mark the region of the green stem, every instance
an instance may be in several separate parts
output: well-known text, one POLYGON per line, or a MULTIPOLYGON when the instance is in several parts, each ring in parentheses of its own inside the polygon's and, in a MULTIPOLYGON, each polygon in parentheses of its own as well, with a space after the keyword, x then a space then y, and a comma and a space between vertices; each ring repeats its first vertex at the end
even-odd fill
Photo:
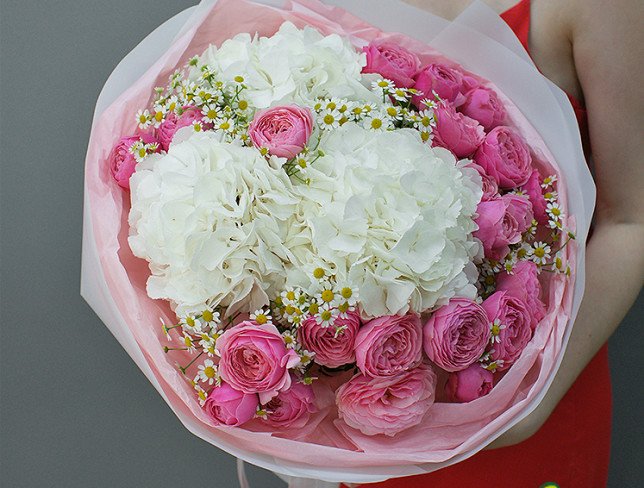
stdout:
POLYGON ((205 353, 202 350, 197 356, 184 367, 179 366, 179 368, 184 375, 185 375, 187 369, 200 357, 205 353))

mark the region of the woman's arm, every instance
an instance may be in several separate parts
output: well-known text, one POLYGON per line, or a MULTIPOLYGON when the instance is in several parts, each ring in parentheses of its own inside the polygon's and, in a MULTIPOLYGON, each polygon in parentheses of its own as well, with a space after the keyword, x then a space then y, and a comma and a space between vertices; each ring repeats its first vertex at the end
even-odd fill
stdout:
POLYGON ((636 298, 644 281, 644 98, 641 93, 644 82, 644 31, 641 27, 644 8, 639 0, 620 0, 609 2, 598 0, 575 0, 571 19, 570 36, 575 66, 587 107, 594 171, 598 192, 594 232, 588 243, 586 290, 561 367, 543 402, 532 414, 492 444, 492 448, 515 444, 534 434, 545 421, 580 373, 617 327, 636 298))

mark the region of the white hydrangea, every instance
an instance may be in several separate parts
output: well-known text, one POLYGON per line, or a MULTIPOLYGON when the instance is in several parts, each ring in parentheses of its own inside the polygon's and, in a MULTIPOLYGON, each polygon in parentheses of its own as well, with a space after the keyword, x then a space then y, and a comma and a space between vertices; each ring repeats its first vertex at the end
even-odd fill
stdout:
POLYGON ((139 165, 130 182, 132 203, 129 219, 131 231, 129 242, 135 255, 149 261, 152 274, 148 282, 148 294, 153 298, 170 299, 179 314, 202 311, 205 304, 229 306, 248 312, 260 308, 287 286, 310 288, 313 269, 320 266, 336 274, 338 280, 360 291, 360 308, 365 317, 425 310, 455 295, 475 297, 477 273, 471 261, 479 252, 479 246, 470 236, 475 227, 472 218, 481 195, 481 182, 476 171, 459 167, 450 152, 422 144, 413 129, 376 133, 349 122, 323 139, 324 154, 310 170, 311 184, 293 184, 282 169, 274 169, 255 149, 224 143, 214 132, 196 133, 183 142, 172 145, 167 155, 152 155, 139 165))
POLYGON ((288 232, 288 221, 298 208, 299 197, 293 192, 291 183, 283 170, 272 168, 256 149, 223 143, 215 132, 195 133, 185 141, 172 145, 167 155, 153 155, 137 166, 137 170, 130 180, 132 205, 129 217, 130 231, 129 244, 135 255, 149 261, 152 274, 147 283, 149 297, 172 300, 178 314, 202 310, 205 304, 232 306, 255 310, 268 302, 265 290, 271 283, 279 286, 285 282, 285 263, 295 260, 285 243, 288 232))
POLYGON ((359 290, 362 313, 366 316, 406 313, 409 309, 421 312, 454 295, 475 297, 477 273, 471 261, 481 250, 470 234, 476 228, 472 218, 482 194, 480 178, 475 171, 459 166, 449 151, 423 144, 415 131, 407 129, 385 132, 374 132, 352 123, 348 123, 337 130, 330 132, 321 145, 326 155, 309 169, 310 185, 296 188, 303 198, 295 222, 289 226, 291 233, 309 231, 312 246, 295 246, 292 250, 303 264, 288 267, 288 285, 310 287, 308 270, 318 266, 332 269, 338 279, 359 290))
MULTIPOLYGON (((365 55, 353 48, 349 42, 336 34, 324 36, 311 27, 299 29, 289 22, 285 22, 273 36, 253 40, 249 34, 243 33, 223 42, 219 48, 212 45, 199 57, 198 66, 206 64, 215 70, 223 81, 232 81, 237 76, 243 76, 247 89, 244 93, 251 105, 261 109, 280 103, 298 102, 303 103, 323 96, 345 98, 351 100, 377 101, 374 94, 361 84, 361 71, 366 62, 365 55)), ((200 75, 199 69, 195 68, 190 75, 194 79, 200 75)))

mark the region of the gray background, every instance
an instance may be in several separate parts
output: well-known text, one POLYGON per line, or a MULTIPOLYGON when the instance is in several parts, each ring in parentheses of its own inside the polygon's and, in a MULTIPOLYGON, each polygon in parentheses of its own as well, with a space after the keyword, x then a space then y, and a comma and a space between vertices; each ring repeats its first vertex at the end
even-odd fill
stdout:
MULTIPOLYGON (((1 192, 1 369, 1 458, 0 485, 6 487, 119 487, 236 486, 235 459, 189 434, 79 295, 83 173, 83 164, 94 105, 103 83, 121 58, 161 22, 194 3, 190 0, 111 0, 100 2, 68 1, 4 1, 0 2, 1 192)), ((642 414, 643 396, 644 300, 642 295, 610 343, 610 357, 613 371, 614 411, 613 446, 609 487, 644 486, 642 459, 644 420, 642 414)), ((253 468, 251 478, 254 487, 275 487, 284 485, 267 472, 253 468)))

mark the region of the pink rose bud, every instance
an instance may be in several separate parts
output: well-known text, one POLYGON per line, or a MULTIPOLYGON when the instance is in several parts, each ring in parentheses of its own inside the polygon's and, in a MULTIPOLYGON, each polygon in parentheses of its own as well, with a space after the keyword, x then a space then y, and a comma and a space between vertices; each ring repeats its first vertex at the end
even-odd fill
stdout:
POLYGON ((522 300, 525 304, 532 319, 530 326, 534 330, 546 313, 546 308, 541 299, 542 291, 541 285, 538 279, 537 265, 530 261, 521 260, 515 264, 511 275, 504 271, 498 274, 496 282, 496 291, 504 291, 513 296, 522 300))
POLYGON ((422 107, 421 101, 424 99, 434 100, 434 91, 442 100, 453 103, 455 106, 461 105, 465 98, 462 94, 463 84, 463 75, 458 71, 447 66, 439 64, 431 64, 426 67, 416 74, 415 79, 414 89, 419 90, 422 94, 412 97, 412 103, 417 107, 422 107))
POLYGON ((259 325, 252 322, 243 322, 225 331, 217 341, 217 347, 220 353, 219 372, 222 379, 236 389, 246 393, 259 393, 260 403, 265 404, 281 391, 288 389, 291 385, 291 380, 288 369, 297 365, 300 360, 298 355, 293 349, 287 349, 280 333, 272 323, 259 325))
POLYGON ((490 339, 490 322, 483 308, 474 301, 464 298, 453 298, 445 305, 434 311, 424 327, 424 350, 428 357, 437 365, 443 369, 450 372, 463 370, 477 361, 483 353, 490 339))
POLYGON ((482 179, 482 186, 483 192, 482 201, 486 201, 491 200, 500 196, 499 193, 498 185, 495 179, 489 176, 482 167, 474 163, 471 163, 466 166, 476 169, 479 173, 482 179))
POLYGON ((315 412, 314 399, 314 394, 311 386, 303 384, 297 378, 291 377, 291 387, 287 390, 281 392, 263 407, 267 414, 263 422, 273 427, 280 428, 284 428, 289 427, 293 429, 302 428, 308 421, 311 413, 315 412))
POLYGON ((213 388, 209 393, 204 404, 204 409, 209 416, 219 424, 231 426, 238 426, 252 419, 256 412, 259 401, 257 394, 249 394, 236 390, 226 383, 222 383, 221 386, 213 388))
POLYGON ((483 367, 478 362, 463 370, 453 373, 449 375, 445 389, 447 396, 451 401, 461 403, 469 402, 486 395, 493 389, 493 373, 483 367))
POLYGON ((513 129, 505 126, 500 126, 491 130, 487 135, 474 156, 474 161, 485 169, 486 173, 495 178, 501 189, 510 189, 518 187, 526 183, 532 171, 531 165, 532 161, 529 148, 521 135, 513 129))
POLYGON ((527 198, 512 194, 507 194, 500 197, 486 201, 481 201, 477 208, 478 217, 475 221, 479 228, 472 234, 482 242, 486 258, 499 261, 509 253, 509 244, 515 244, 521 241, 523 232, 527 230, 532 220, 531 204, 527 198))
MULTIPOLYGON (((181 115, 177 115, 173 112, 169 113, 164 120, 156 130, 156 136, 160 143, 163 150, 168 151, 170 145, 176 132, 181 128, 191 126, 196 122, 203 122, 203 115, 200 109, 194 106, 184 106, 183 111, 181 115)), ((204 124, 204 130, 211 127, 211 124, 204 124)))
POLYGON ((132 174, 134 173, 137 162, 134 155, 130 151, 133 144, 140 141, 144 144, 149 144, 157 142, 150 134, 142 134, 139 136, 130 136, 121 138, 111 151, 109 158, 110 172, 120 187, 130 189, 129 181, 132 174))
POLYGON ((370 378, 358 373, 336 391, 336 401, 339 417, 349 426, 359 430, 366 435, 376 435, 381 434, 392 436, 419 424, 435 401, 436 376, 430 366, 421 364, 418 368, 389 377, 370 378))
POLYGON ((524 301, 504 291, 497 291, 485 300, 482 305, 492 323, 498 320, 498 330, 495 331, 493 326, 492 336, 494 340, 490 349, 490 359, 497 362, 497 370, 504 370, 510 367, 519 357, 532 337, 532 330, 531 326, 533 319, 524 301))
POLYGON ((478 87, 468 92, 463 105, 459 107, 460 112, 467 116, 476 120, 488 131, 497 126, 503 123, 506 117, 506 111, 498 97, 494 91, 484 87, 478 87))
POLYGON ((381 317, 371 320, 360 329, 355 340, 355 352, 357 366, 364 375, 375 377, 396 375, 418 365, 422 357, 422 330, 420 319, 417 315, 412 313, 402 316, 394 315, 381 317))
POLYGON ((532 206, 535 220, 542 225, 547 225, 549 219, 546 212, 547 204, 546 200, 545 200, 541 186, 542 181, 538 172, 535 169, 530 175, 528 180, 523 187, 524 192, 528 195, 532 206))
POLYGON ((457 112, 451 105, 442 103, 435 111, 436 121, 436 126, 433 132, 433 146, 438 146, 443 147, 451 151, 459 158, 465 158, 470 156, 474 153, 485 138, 485 133, 482 126, 477 121, 457 112))
POLYGON ((298 338, 305 349, 315 353, 314 361, 318 364, 332 368, 336 368, 355 361, 354 345, 356 336, 360 327, 360 316, 354 312, 347 312, 347 318, 335 318, 334 327, 322 327, 314 318, 310 317, 304 320, 298 329, 298 338), (339 326, 343 328, 341 332, 335 332, 339 326))
POLYGON ((399 45, 379 40, 372 42, 362 50, 366 53, 366 66, 362 69, 362 73, 376 73, 380 75, 384 78, 393 81, 397 87, 411 88, 414 83, 413 77, 420 67, 420 61, 416 55, 399 45))
POLYGON ((303 150, 313 130, 313 118, 310 109, 292 105, 274 107, 257 112, 249 126, 249 136, 257 149, 266 148, 269 154, 289 159, 293 158, 303 150))

